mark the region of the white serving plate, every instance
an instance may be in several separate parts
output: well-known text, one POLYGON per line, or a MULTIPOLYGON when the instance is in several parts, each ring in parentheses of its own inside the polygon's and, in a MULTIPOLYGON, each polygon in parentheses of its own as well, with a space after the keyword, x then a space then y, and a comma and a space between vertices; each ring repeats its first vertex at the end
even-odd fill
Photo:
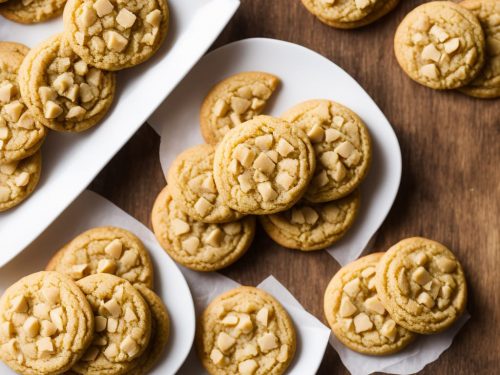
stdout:
POLYGON ((165 102, 159 107, 148 121, 161 136, 160 157, 162 168, 166 172, 174 158, 186 148, 203 142, 199 128, 199 111, 204 98, 214 84, 226 77, 239 72, 256 70, 272 73, 281 78, 282 84, 274 96, 265 113, 278 116, 292 106, 304 100, 323 98, 334 100, 347 106, 356 112, 363 120, 369 129, 373 142, 373 158, 371 167, 368 175, 362 184, 362 202, 359 216, 354 225, 342 240, 335 244, 329 251, 342 265, 357 258, 368 245, 383 222, 393 203, 399 188, 402 167, 399 143, 389 122, 375 103, 357 82, 338 66, 324 57, 304 47, 287 42, 270 39, 255 38, 240 41, 224 46, 204 56, 183 80, 165 102))
MULTIPOLYGON (((109 114, 100 125, 82 134, 62 134, 51 131, 43 149, 43 167, 41 180, 33 195, 21 205, 0 215, 0 238, 2 242, 0 253, 0 267, 13 258, 37 237, 88 185, 97 174, 145 121, 205 52, 222 30, 239 6, 239 0, 168 0, 171 13, 171 27, 167 39, 162 47, 151 60, 139 66, 119 73, 117 90, 115 102, 109 114)), ((0 17, 0 40, 8 40, 20 42, 33 46, 55 33, 62 31, 62 23, 60 19, 42 24, 26 26, 13 23, 0 17)))
MULTIPOLYGON (((171 329, 168 345, 160 361, 151 373, 161 375, 175 374, 184 361, 191 349, 195 332, 195 314, 193 302, 189 288, 181 272, 174 262, 158 244, 152 232, 142 224, 102 197, 90 191, 84 191, 61 215, 55 222, 20 255, 1 270, 0 275, 0 296, 6 288, 24 276, 44 269, 53 253, 81 232, 96 226, 115 226, 127 229, 137 235, 143 242, 149 251, 154 265, 155 291, 162 299, 167 307, 171 322, 171 329)), ((0 374, 16 374, 0 361, 0 374)))

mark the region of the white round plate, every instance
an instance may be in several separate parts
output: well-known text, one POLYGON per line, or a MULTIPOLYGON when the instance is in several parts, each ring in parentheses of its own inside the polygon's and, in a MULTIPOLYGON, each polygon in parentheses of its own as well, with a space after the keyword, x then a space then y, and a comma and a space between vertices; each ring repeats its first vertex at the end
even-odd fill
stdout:
POLYGON ((166 172, 175 156, 187 147, 203 142, 199 128, 199 111, 203 100, 213 85, 232 74, 245 71, 263 71, 277 75, 282 81, 282 85, 275 94, 265 113, 278 116, 297 103, 310 99, 330 99, 345 105, 355 111, 364 121, 368 127, 373 141, 373 158, 369 173, 362 185, 362 202, 359 216, 352 228, 342 240, 334 245, 329 251, 342 265, 357 258, 368 245, 387 215, 397 194, 400 182, 402 165, 399 143, 389 122, 375 103, 357 82, 339 67, 324 57, 304 47, 290 43, 271 39, 256 38, 239 41, 222 47, 204 56, 148 121, 161 135, 160 157, 163 170, 166 172))
MULTIPOLYGON (((189 353, 194 339, 195 329, 195 314, 193 300, 188 286, 181 272, 174 262, 158 244, 152 233, 146 227, 110 202, 93 192, 85 191, 77 200, 73 202, 53 224, 23 252, 11 262, 0 270, 0 295, 9 286, 24 276, 44 269, 51 256, 66 243, 80 233, 93 227, 110 225, 128 229, 139 237, 149 251, 154 264, 155 292, 160 296, 167 307, 171 323, 171 327, 168 345, 160 361, 151 373, 161 375, 175 374, 189 353)), ((0 361, 0 375, 16 374, 0 361)))

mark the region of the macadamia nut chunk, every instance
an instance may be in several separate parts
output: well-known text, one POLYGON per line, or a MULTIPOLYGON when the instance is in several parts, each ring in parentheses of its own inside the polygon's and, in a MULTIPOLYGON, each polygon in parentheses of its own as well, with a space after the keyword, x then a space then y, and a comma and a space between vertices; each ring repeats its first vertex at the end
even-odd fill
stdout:
POLYGON ((346 107, 334 102, 326 100, 312 100, 298 104, 286 112, 282 117, 294 125, 306 132, 313 146, 317 161, 313 179, 305 195, 305 199, 312 202, 325 202, 341 198, 349 194, 357 188, 366 175, 371 161, 371 140, 367 129, 363 122, 356 114, 346 107))
POLYGON ((387 312, 378 295, 375 284, 376 267, 383 253, 376 253, 361 258, 347 265, 337 272, 326 289, 324 305, 327 319, 329 324, 337 338, 350 348, 363 354, 380 355, 394 353, 404 348, 414 337, 413 333, 398 325, 387 312))
POLYGON ((296 345, 295 330, 287 314, 280 304, 271 296, 255 288, 247 287, 240 287, 217 297, 203 313, 201 331, 197 344, 204 365, 210 373, 221 372, 234 374, 283 373, 293 359, 296 345))

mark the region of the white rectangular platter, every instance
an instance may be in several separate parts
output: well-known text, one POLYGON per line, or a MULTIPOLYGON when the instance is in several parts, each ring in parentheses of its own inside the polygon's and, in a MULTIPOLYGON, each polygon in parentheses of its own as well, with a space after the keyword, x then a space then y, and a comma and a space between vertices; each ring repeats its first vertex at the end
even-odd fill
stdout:
MULTIPOLYGON (((25 202, 16 208, 0 214, 0 238, 2 242, 0 250, 0 267, 13 258, 37 237, 88 185, 97 174, 146 120, 207 50, 238 8, 240 0, 169 0, 171 26, 167 39, 157 54, 149 61, 137 67, 118 73, 116 98, 110 113, 100 125, 82 134, 63 134, 51 132, 42 148, 43 154, 42 176, 39 185, 32 196, 25 202)), ((21 42, 31 47, 42 41, 51 35, 62 31, 62 23, 60 19, 41 24, 28 26, 16 24, 0 18, 0 40, 21 42)))

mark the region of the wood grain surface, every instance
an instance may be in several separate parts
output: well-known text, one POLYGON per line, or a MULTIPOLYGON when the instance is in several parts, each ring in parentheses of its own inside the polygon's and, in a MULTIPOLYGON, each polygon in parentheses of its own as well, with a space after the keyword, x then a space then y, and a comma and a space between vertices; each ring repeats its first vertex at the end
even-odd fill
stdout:
MULTIPOLYGON (((470 289, 469 309, 472 318, 461 331, 450 348, 436 361, 422 370, 423 374, 497 374, 500 361, 500 281, 499 215, 500 211, 500 101, 472 99, 457 92, 438 92, 418 85, 405 76, 397 64, 393 52, 393 35, 398 24, 409 11, 425 1, 405 0, 391 13, 374 24, 358 30, 340 31, 325 26, 308 13, 298 0, 242 0, 240 9, 212 48, 247 37, 267 37, 290 41, 315 50, 335 62, 359 82, 384 112, 396 131, 403 153, 403 176, 400 190, 394 206, 379 232, 373 250, 382 251, 403 238, 417 235, 432 238, 449 246, 463 263, 470 289)), ((298 299, 307 309, 323 321, 322 302, 325 287, 340 265, 325 252, 303 253, 279 248, 260 230, 252 249, 236 264, 222 272, 242 284, 255 285, 270 274, 275 275, 298 299)), ((149 126, 144 126, 139 131, 93 182, 90 188, 103 195, 144 223, 150 226, 150 211, 155 197, 165 183, 158 157, 159 138, 149 126)), ((347 372, 335 351, 329 346, 318 374, 343 374, 347 372)))

